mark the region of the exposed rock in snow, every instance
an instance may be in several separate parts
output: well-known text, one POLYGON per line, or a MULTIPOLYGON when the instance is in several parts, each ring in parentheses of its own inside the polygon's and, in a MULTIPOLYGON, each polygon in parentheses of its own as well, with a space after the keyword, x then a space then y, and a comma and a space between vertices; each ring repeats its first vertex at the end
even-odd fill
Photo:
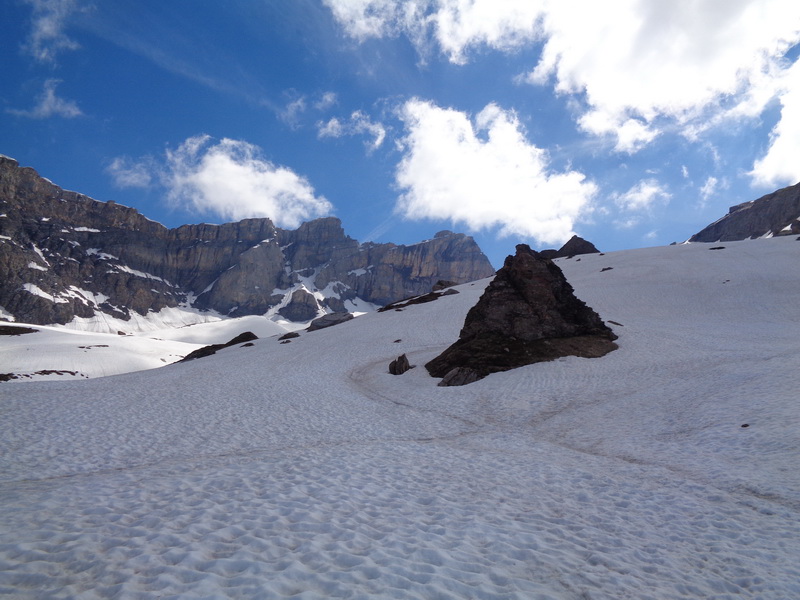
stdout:
POLYGON ((330 313, 313 320, 308 327, 309 332, 318 330, 341 324, 354 318, 353 314, 349 313, 342 313, 330 313))
POLYGON ((396 358, 389 365, 389 373, 393 375, 401 375, 406 372, 412 368, 405 353, 396 358))
POLYGON ((590 242, 576 235, 569 240, 558 250, 547 249, 540 252, 541 255, 550 259, 588 254, 599 253, 599 250, 590 242))
POLYGON ((550 260, 522 244, 517 246, 516 256, 509 256, 480 300, 468 313, 458 341, 425 366, 434 377, 446 377, 450 385, 459 385, 491 373, 566 356, 599 357, 617 348, 613 341, 616 337, 595 312, 575 296, 572 288, 559 268, 550 260), (454 369, 459 373, 448 376, 454 369))

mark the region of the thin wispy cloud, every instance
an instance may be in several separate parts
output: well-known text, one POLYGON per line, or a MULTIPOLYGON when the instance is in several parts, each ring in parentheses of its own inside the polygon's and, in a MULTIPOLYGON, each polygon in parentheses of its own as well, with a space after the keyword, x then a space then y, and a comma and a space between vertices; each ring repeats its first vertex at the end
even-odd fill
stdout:
POLYGON ((159 167, 156 161, 150 157, 145 157, 138 159, 123 156, 114 158, 106 168, 106 172, 111 176, 115 186, 122 189, 131 188, 148 188, 159 175, 159 167))
POLYGON ((30 34, 23 46, 23 50, 39 62, 48 63, 54 63, 58 54, 64 51, 79 49, 79 44, 68 36, 65 32, 69 17, 79 9, 77 0, 25 0, 26 4, 30 5, 32 9, 31 26, 30 34))
POLYGON ((404 154, 396 173, 396 183, 402 192, 396 208, 397 213, 408 219, 427 219, 448 220, 476 231, 496 228, 500 236, 517 235, 546 244, 563 243, 572 235, 576 220, 589 211, 591 201, 597 192, 597 186, 578 171, 554 172, 549 166, 547 153, 529 142, 516 115, 491 103, 473 118, 463 112, 438 106, 415 98, 404 105, 400 114, 407 130, 402 145, 404 154))
POLYGON ((56 93, 56 89, 62 80, 54 79, 49 79, 44 82, 42 93, 37 96, 35 105, 30 109, 7 109, 7 112, 18 116, 36 119, 45 119, 53 117, 72 118, 83 116, 83 113, 76 102, 59 97, 56 93))
POLYGON ((366 135, 368 139, 365 143, 366 151, 371 152, 378 149, 383 143, 386 137, 386 129, 384 125, 374 121, 361 110, 353 112, 347 120, 343 121, 336 117, 333 117, 327 121, 318 121, 317 126, 318 138, 338 138, 344 136, 366 135))

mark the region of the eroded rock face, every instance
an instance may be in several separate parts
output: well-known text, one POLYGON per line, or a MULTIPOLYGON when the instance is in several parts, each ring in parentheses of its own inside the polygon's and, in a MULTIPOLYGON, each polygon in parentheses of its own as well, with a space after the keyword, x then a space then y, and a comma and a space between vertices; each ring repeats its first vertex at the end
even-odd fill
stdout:
POLYGON ((315 318, 319 311, 319 306, 316 299, 313 295, 302 289, 299 289, 293 292, 289 304, 278 311, 279 314, 290 321, 299 322, 309 321, 315 318))
POLYGON ((617 337, 592 309, 574 295, 574 290, 556 265, 525 245, 518 245, 514 256, 509 256, 479 301, 468 313, 458 341, 425 366, 432 376, 457 382, 450 385, 460 385, 484 377, 488 374, 570 355, 586 357, 599 357, 617 348, 613 341, 617 337))
MULTIPOLYGON (((0 242, 0 308, 22 322, 39 324, 66 323, 75 318, 105 314, 124 320, 153 311, 183 305, 233 316, 264 314, 281 303, 287 293, 292 294, 305 287, 305 292, 322 292, 324 308, 338 312, 353 310, 348 301, 358 299, 378 305, 427 292, 440 279, 461 283, 490 276, 494 269, 470 236, 441 231, 433 239, 410 246, 371 243, 361 244, 346 235, 337 218, 325 218, 305 223, 293 232, 276 228, 269 219, 247 219, 236 223, 187 225, 170 230, 130 208, 111 202, 99 202, 75 192, 67 192, 11 159, 0 156, 0 242)), ((292 300, 288 318, 307 320, 310 306, 307 296, 292 300)))
POLYGON ((756 200, 731 207, 728 214, 705 228, 690 238, 689 242, 702 242, 735 241, 761 237, 769 234, 776 235, 792 235, 800 233, 800 182, 798 184, 775 191, 756 200))

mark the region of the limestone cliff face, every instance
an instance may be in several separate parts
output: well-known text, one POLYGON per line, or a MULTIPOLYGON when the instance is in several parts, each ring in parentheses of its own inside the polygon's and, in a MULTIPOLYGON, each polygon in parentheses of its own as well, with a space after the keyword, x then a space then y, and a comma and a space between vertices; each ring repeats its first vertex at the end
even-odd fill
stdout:
POLYGON ((728 214, 705 228, 690 238, 691 242, 735 241, 761 237, 767 235, 790 235, 800 233, 800 182, 798 184, 775 191, 756 200, 731 207, 728 214))
POLYGON ((361 244, 346 235, 336 217, 306 222, 293 232, 276 228, 269 219, 251 219, 221 225, 199 224, 169 229, 132 209, 112 202, 99 202, 75 192, 67 192, 11 159, 0 156, 0 316, 38 324, 66 323, 77 317, 89 318, 105 314, 128 321, 134 312, 142 315, 168 307, 184 306, 236 316, 274 312, 291 319, 347 310, 360 300, 379 305, 428 291, 440 279, 463 282, 490 276, 494 270, 471 237, 443 231, 433 239, 410 246, 387 244, 361 244))

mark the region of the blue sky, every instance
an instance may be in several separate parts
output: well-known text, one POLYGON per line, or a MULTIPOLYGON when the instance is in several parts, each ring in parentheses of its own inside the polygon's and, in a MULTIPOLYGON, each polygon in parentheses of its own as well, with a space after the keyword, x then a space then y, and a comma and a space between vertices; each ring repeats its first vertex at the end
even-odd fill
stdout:
POLYGON ((419 0, 413 3, 384 0, 185 0, 128 2, 68 0, 4 0, 0 5, 0 50, 4 56, 0 89, 0 151, 65 188, 128 205, 166 226, 267 216, 286 229, 317 216, 338 215, 349 235, 361 241, 415 243, 445 228, 472 234, 496 266, 521 241, 537 248, 558 247, 576 232, 606 251, 681 242, 737 204, 800 181, 800 5, 794 0, 675 1, 419 0))

